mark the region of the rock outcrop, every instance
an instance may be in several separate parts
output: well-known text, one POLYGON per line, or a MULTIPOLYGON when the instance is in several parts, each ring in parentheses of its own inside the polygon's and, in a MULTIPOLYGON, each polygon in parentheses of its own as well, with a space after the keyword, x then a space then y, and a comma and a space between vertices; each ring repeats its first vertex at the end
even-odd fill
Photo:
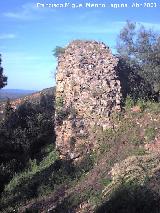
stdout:
POLYGON ((120 82, 116 73, 116 67, 118 62, 117 58, 113 56, 109 48, 104 43, 93 41, 84 41, 76 40, 71 43, 65 48, 65 52, 59 56, 56 77, 56 109, 55 120, 56 142, 56 146, 59 151, 62 158, 75 159, 91 151, 95 147, 96 143, 94 139, 93 130, 100 127, 104 130, 111 126, 110 119, 110 115, 114 112, 120 110, 121 98, 121 89, 120 82))

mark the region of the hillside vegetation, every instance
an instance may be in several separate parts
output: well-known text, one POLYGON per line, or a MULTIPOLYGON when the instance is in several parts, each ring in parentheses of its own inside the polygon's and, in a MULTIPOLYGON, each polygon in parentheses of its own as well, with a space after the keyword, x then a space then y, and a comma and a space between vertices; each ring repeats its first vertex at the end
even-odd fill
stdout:
POLYGON ((50 90, 40 94, 37 98, 31 96, 26 99, 24 98, 19 101, 13 101, 11 102, 8 100, 5 105, 3 116, 0 123, 0 188, 2 193, 5 184, 18 172, 22 171, 25 167, 29 167, 30 163, 32 159, 36 160, 37 162, 41 161, 41 155, 45 146, 49 144, 54 144, 55 137, 54 130, 53 120, 54 106, 54 91, 52 87, 50 90))
POLYGON ((154 102, 138 100, 135 107, 131 98, 128 97, 125 104, 124 111, 118 114, 113 115, 112 120, 115 128, 104 131, 100 129, 97 135, 97 139, 99 146, 76 167, 70 162, 61 161, 58 156, 52 145, 46 145, 42 153, 42 159, 38 162, 34 159, 30 161, 28 167, 21 173, 15 174, 11 181, 6 185, 2 195, 1 204, 2 208, 2 212, 13 212, 14 209, 17 212, 108 212, 159 212, 160 206, 160 193, 159 182, 160 160, 159 156, 160 148, 160 104, 154 102))

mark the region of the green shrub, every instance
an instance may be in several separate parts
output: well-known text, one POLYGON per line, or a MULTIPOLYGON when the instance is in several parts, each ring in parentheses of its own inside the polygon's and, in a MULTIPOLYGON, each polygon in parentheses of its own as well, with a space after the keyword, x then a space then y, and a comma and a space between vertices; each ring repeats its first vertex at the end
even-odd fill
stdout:
POLYGON ((134 106, 134 102, 132 98, 129 96, 127 96, 125 102, 125 108, 126 110, 130 109, 134 106))
POLYGON ((101 180, 101 184, 106 187, 107 186, 113 181, 109 178, 102 178, 101 180))
POLYGON ((160 112, 160 103, 157 103, 153 101, 147 101, 146 104, 146 111, 149 111, 150 112, 158 115, 160 112))
POLYGON ((56 107, 57 109, 62 108, 64 103, 62 102, 64 102, 63 97, 57 97, 56 100, 56 107))
POLYGON ((155 139, 156 133, 157 132, 155 128, 156 127, 148 127, 145 131, 145 137, 148 138, 146 139, 150 141, 155 139))
POLYGON ((142 99, 137 99, 139 100, 135 103, 140 107, 142 113, 146 108, 146 101, 142 99))
POLYGON ((138 136, 134 136, 131 138, 131 142, 132 144, 137 146, 143 144, 143 142, 139 137, 141 136, 136 135, 138 136))
POLYGON ((53 54, 56 58, 60 56, 62 54, 64 54, 65 50, 65 48, 58 46, 57 45, 53 51, 53 54))
POLYGON ((142 147, 143 148, 138 147, 140 148, 135 148, 132 153, 132 154, 137 156, 141 156, 146 154, 146 150, 142 147))
POLYGON ((75 168, 70 161, 65 161, 59 160, 56 152, 53 151, 48 153, 47 157, 46 157, 39 163, 36 162, 36 160, 29 161, 28 169, 21 173, 15 175, 8 185, 6 185, 5 189, 2 196, 1 204, 5 212, 9 208, 14 208, 20 204, 22 205, 26 202, 35 198, 46 195, 57 190, 63 184, 67 184, 68 186, 75 183, 81 177, 93 167, 93 160, 91 156, 88 156, 80 165, 75 168))
POLYGON ((5 192, 11 192, 15 190, 15 188, 27 181, 28 181, 38 172, 40 172, 52 165, 57 158, 58 156, 56 152, 55 151, 51 151, 48 156, 41 161, 39 165, 37 165, 37 163, 35 159, 33 160, 29 160, 29 165, 28 169, 23 172, 19 173, 20 174, 15 174, 15 175, 10 182, 5 188, 5 192))

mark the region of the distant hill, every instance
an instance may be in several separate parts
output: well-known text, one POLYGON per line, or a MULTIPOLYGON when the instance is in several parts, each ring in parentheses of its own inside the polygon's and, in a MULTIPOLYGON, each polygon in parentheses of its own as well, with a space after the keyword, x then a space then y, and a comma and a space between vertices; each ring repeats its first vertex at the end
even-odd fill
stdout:
MULTIPOLYGON (((11 99, 11 104, 14 109, 15 109, 20 105, 27 101, 31 102, 31 103, 35 104, 40 102, 40 99, 42 95, 49 95, 54 96, 55 92, 55 87, 49 87, 51 88, 46 88, 40 91, 34 92, 36 91, 30 90, 14 90, 14 93, 13 90, 8 90, 7 89, 8 93, 1 93, 1 91, 6 91, 3 89, 4 90, 0 90, 0 95, 1 97, 5 97, 5 94, 15 94, 15 97, 14 95, 9 97, 10 96, 6 96, 11 99), (19 96, 19 97, 16 96, 20 95, 19 96), (13 98, 10 98, 11 97, 13 98)), ((0 120, 2 119, 4 115, 4 111, 6 103, 7 98, 0 98, 0 120)))
POLYGON ((13 89, 1 89, 0 92, 0 100, 3 101, 7 100, 7 98, 12 99, 21 98, 21 97, 37 92, 34 90, 29 90, 13 89))

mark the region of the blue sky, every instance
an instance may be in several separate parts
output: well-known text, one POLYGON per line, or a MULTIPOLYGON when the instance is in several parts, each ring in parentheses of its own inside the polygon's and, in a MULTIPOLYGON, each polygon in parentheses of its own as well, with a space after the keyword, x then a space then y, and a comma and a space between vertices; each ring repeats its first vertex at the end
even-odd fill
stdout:
MULTIPOLYGON (((124 25, 127 20, 132 20, 139 23, 143 23, 146 27, 150 27, 157 31, 160 31, 160 3, 157 3, 157 8, 132 8, 131 6, 132 0, 109 0, 103 1, 97 0, 92 1, 62 0, 55 1, 49 0, 36 1, 16 0, 1 0, 0 5, 0 52, 2 55, 4 71, 8 78, 8 86, 4 88, 27 89, 31 89, 40 90, 55 85, 54 75, 56 67, 56 60, 52 54, 52 50, 57 46, 66 46, 71 41, 75 39, 92 39, 104 42, 110 46, 113 50, 116 43, 116 38, 120 30, 124 25), (69 8, 50 8, 45 4, 54 3, 60 3, 64 4, 65 2, 70 4, 69 8), (129 8, 111 8, 109 3, 127 3, 129 8), (100 7, 85 8, 85 3, 90 3, 100 4, 104 3, 108 6, 104 8, 100 7), (71 8, 71 4, 76 4, 77 6, 80 2, 83 6, 79 8, 71 8), (37 7, 37 3, 44 4, 44 7, 37 7)), ((137 0, 138 3, 143 3, 147 1, 137 0)))

